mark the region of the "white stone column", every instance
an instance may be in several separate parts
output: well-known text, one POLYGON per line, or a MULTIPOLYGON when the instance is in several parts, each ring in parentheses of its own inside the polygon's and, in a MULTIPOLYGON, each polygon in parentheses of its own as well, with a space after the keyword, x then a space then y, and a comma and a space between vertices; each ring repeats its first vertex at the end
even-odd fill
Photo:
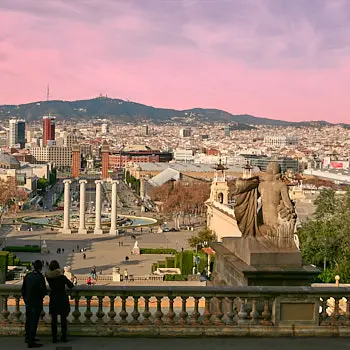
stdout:
POLYGON ((95 182, 96 186, 96 190, 95 209, 95 225, 94 234, 103 234, 103 231, 101 225, 101 186, 103 182, 102 180, 96 180, 95 182))
POLYGON ((61 229, 61 233, 64 234, 71 234, 70 223, 70 188, 71 180, 67 179, 63 181, 64 185, 64 219, 63 228, 61 229))
POLYGON ((81 180, 79 181, 80 187, 80 206, 79 227, 78 234, 87 234, 87 232, 85 224, 85 196, 86 186, 87 180, 81 180))
POLYGON ((111 202, 111 223, 110 232, 108 232, 112 235, 116 235, 118 234, 117 225, 117 184, 120 182, 117 180, 113 180, 111 181, 112 185, 112 192, 111 197, 112 195, 111 202))

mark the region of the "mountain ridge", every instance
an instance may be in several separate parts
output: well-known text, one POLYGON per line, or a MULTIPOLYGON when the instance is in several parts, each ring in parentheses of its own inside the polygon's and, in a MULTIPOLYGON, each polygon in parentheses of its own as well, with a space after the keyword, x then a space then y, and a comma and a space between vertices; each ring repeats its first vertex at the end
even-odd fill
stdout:
POLYGON ((247 114, 241 114, 235 115, 223 110, 212 108, 194 108, 181 110, 166 108, 161 108, 150 106, 136 102, 104 97, 91 98, 93 99, 69 101, 60 100, 40 101, 17 105, 0 105, 0 120, 8 119, 10 117, 19 117, 23 118, 27 121, 35 121, 40 119, 44 115, 51 114, 56 116, 57 120, 73 119, 80 120, 87 120, 98 117, 103 118, 113 119, 126 122, 139 122, 148 120, 157 123, 183 121, 187 119, 190 121, 223 122, 250 125, 294 126, 304 126, 311 125, 318 126, 333 125, 326 121, 293 122, 260 117, 247 114))

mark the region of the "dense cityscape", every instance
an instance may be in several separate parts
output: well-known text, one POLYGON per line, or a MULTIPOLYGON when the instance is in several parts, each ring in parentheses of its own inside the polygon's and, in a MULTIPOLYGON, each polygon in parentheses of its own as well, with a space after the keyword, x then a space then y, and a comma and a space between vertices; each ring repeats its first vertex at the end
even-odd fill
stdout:
POLYGON ((343 0, 242 0, 200 0, 66 1, 4 0, 0 2, 0 252, 0 339, 3 349, 44 348, 60 350, 85 349, 211 349, 297 349, 349 348, 350 324, 350 126, 348 88, 349 68, 350 2, 343 0))

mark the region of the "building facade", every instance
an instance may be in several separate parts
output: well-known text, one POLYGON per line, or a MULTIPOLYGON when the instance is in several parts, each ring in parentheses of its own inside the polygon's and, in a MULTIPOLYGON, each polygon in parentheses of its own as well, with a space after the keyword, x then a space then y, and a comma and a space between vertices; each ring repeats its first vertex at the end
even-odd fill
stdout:
POLYGON ((48 141, 55 141, 55 117, 51 116, 44 116, 43 119, 43 143, 45 147, 47 145, 51 143, 48 141))
POLYGON ((45 147, 34 147, 30 150, 37 163, 53 163, 57 167, 70 167, 72 163, 72 148, 68 147, 52 146, 45 147))
POLYGON ((9 122, 9 126, 8 143, 9 147, 17 146, 18 144, 21 149, 25 147, 25 141, 26 143, 25 136, 25 121, 20 119, 11 119, 9 122))

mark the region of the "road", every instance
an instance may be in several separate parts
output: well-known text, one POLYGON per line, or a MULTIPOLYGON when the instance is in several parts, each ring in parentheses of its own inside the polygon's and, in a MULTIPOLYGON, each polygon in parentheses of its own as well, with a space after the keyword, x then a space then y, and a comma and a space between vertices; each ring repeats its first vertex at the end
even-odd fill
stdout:
POLYGON ((11 230, 12 232, 13 227, 8 225, 2 225, 0 228, 0 248, 2 248, 2 246, 6 239, 7 235, 11 230))
MULTIPOLYGON (((77 350, 82 349, 87 350, 91 349, 108 350, 116 349, 121 350, 140 349, 145 350, 161 350, 165 349, 170 350, 186 349, 197 350, 271 350, 277 349, 290 350, 310 350, 337 349, 341 350, 350 349, 350 339, 346 338, 200 338, 176 338, 118 338, 106 337, 102 338, 98 337, 78 337, 72 338, 70 342, 65 344, 52 344, 49 338, 41 338, 45 349, 77 350)), ((1 337, 2 349, 12 349, 10 350, 24 349, 25 345, 22 338, 16 337, 1 337)))
POLYGON ((58 196, 63 190, 63 185, 61 181, 59 180, 57 180, 56 184, 44 194, 43 199, 43 204, 44 208, 48 209, 52 209, 52 207, 56 198, 54 195, 55 194, 58 196))

